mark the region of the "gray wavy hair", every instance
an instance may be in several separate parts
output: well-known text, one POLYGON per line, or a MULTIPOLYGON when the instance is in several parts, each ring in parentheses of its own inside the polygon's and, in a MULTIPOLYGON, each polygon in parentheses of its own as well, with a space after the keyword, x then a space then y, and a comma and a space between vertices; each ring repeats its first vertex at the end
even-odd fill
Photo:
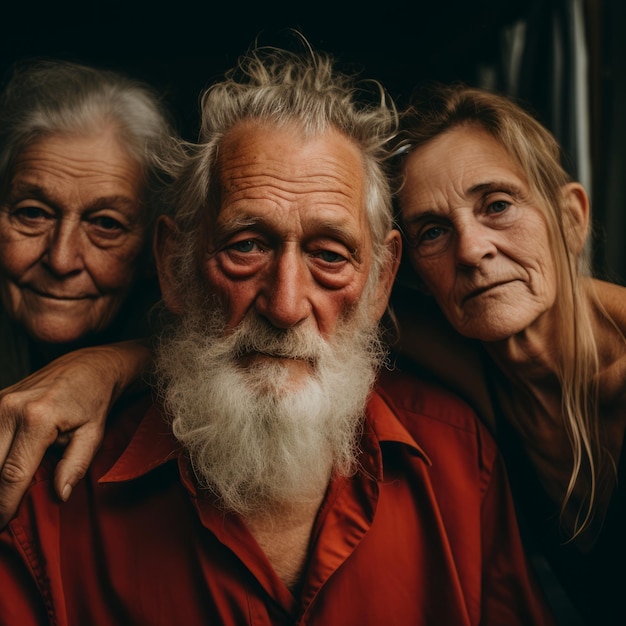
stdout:
POLYGON ((108 126, 114 128, 121 143, 140 166, 145 180, 143 203, 148 209, 149 222, 163 210, 163 185, 167 182, 178 144, 172 121, 158 94, 148 85, 119 73, 64 60, 46 59, 34 59, 16 64, 5 80, 0 97, 0 200, 4 199, 10 187, 15 162, 20 153, 29 145, 45 137, 61 134, 74 135, 88 135, 108 126))

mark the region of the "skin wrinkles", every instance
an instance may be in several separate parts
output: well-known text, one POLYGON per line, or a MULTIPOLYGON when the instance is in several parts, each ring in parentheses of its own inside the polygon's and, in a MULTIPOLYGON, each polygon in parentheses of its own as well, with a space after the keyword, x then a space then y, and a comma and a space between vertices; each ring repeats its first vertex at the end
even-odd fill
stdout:
POLYGON ((413 244, 420 224, 423 244, 409 248, 409 255, 427 291, 432 294, 454 327, 464 335, 486 341, 499 341, 520 333, 533 335, 533 329, 547 327, 546 313, 552 309, 556 295, 556 278, 545 220, 519 168, 500 144, 482 129, 464 126, 453 129, 418 148, 408 156, 405 166, 407 181, 401 192, 403 219, 413 244))
POLYGON ((373 253, 370 227, 365 210, 366 173, 359 147, 334 128, 304 140, 298 127, 243 123, 234 127, 222 141, 219 165, 215 168, 218 184, 211 197, 219 199, 219 206, 206 210, 195 244, 205 246, 196 253, 198 282, 191 276, 189 285, 181 287, 176 259, 182 239, 174 220, 164 215, 158 220, 155 242, 155 254, 163 300, 170 311, 194 324, 203 324, 198 312, 219 306, 219 333, 234 334, 246 323, 258 324, 268 334, 257 346, 253 340, 236 347, 234 366, 272 377, 280 376, 280 385, 289 390, 306 389, 319 368, 318 359, 323 352, 319 338, 330 342, 358 336, 357 329, 374 328, 384 313, 401 254, 401 239, 398 230, 390 231, 383 242, 391 254, 375 284, 369 287, 373 253), (297 331, 299 340, 289 346, 297 331), (213 241, 203 242, 202 237, 211 237, 213 241), (198 306, 195 297, 203 299, 198 306))
MULTIPOLYGON (((12 205, 24 199, 29 199, 34 200, 48 204, 53 210, 60 211, 63 209, 63 199, 56 199, 53 190, 47 190, 38 185, 26 184, 22 180, 18 179, 13 181, 11 190, 6 202, 7 205, 12 205)), ((135 210, 137 199, 123 195, 110 195, 96 198, 90 201, 89 205, 85 207, 85 212, 109 209, 113 206, 118 211, 127 219, 130 224, 141 223, 141 215, 137 215, 135 210)), ((3 210, 7 210, 7 206, 3 206, 3 210)))
MULTIPOLYGON (((246 231, 256 231, 264 234, 268 240, 279 238, 273 231, 271 223, 267 223, 261 218, 254 216, 247 216, 243 215, 227 221, 219 220, 213 236, 215 243, 212 250, 206 253, 207 257, 214 256, 221 246, 225 245, 233 237, 240 233, 246 233, 246 231)), ((359 251, 356 247, 358 243, 348 228, 329 222, 325 222, 317 216, 312 225, 315 232, 311 239, 327 237, 332 240, 345 241, 350 257, 357 268, 361 261, 359 251)))
POLYGON ((107 327, 118 310, 134 279, 137 258, 143 246, 145 212, 141 200, 142 175, 140 167, 119 144, 110 128, 89 136, 55 135, 41 139, 23 150, 16 162, 10 193, 0 212, 0 290, 4 307, 36 340, 46 343, 68 343, 107 327))
POLYGON ((346 310, 353 310, 363 290, 371 263, 371 241, 364 213, 364 171, 358 150, 348 138, 333 130, 303 142, 299 131, 292 127, 265 127, 246 123, 232 130, 226 140, 220 172, 222 204, 211 253, 204 258, 202 273, 209 288, 225 306, 228 328, 235 328, 251 309, 277 328, 289 328, 301 325, 312 326, 325 337, 330 336, 346 310))

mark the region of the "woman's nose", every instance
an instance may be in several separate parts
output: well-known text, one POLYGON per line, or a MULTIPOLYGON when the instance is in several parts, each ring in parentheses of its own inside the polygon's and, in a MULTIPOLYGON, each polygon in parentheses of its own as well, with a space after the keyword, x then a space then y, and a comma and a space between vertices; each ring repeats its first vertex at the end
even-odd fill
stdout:
POLYGON ((46 264, 53 273, 59 276, 62 276, 80 271, 84 266, 84 234, 81 230, 78 224, 61 220, 53 230, 49 233, 48 248, 45 257, 46 264))
POLYGON ((458 265, 474 267, 478 266, 484 259, 494 257, 497 253, 497 248, 493 240, 493 230, 481 223, 475 219, 470 219, 458 225, 456 229, 456 259, 458 265))

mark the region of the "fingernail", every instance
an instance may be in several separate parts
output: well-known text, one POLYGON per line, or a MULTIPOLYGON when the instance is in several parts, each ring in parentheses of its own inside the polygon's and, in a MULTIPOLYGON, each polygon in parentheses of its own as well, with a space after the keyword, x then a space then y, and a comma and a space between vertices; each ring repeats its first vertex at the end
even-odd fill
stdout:
POLYGON ((70 496, 72 491, 72 487, 70 484, 66 484, 63 489, 62 492, 61 497, 63 501, 67 501, 70 496))

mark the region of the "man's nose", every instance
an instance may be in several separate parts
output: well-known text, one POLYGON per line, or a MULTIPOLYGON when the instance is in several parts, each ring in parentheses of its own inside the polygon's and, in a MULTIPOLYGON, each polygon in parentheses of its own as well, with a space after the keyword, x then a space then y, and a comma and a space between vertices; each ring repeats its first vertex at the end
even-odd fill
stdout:
POLYGON ((272 270, 267 275, 264 285, 256 300, 256 311, 275 327, 285 329, 295 327, 307 318, 311 312, 310 292, 312 279, 300 250, 291 249, 277 253, 272 270))
POLYGON ((477 267, 485 259, 494 257, 497 253, 497 247, 494 242, 494 231, 474 218, 469 218, 456 226, 456 260, 458 265, 473 267, 477 267))
POLYGON ((60 220, 54 229, 50 230, 46 253, 44 258, 47 266, 53 273, 59 276, 63 276, 77 272, 84 268, 84 257, 85 235, 82 231, 79 224, 64 220, 60 220))

